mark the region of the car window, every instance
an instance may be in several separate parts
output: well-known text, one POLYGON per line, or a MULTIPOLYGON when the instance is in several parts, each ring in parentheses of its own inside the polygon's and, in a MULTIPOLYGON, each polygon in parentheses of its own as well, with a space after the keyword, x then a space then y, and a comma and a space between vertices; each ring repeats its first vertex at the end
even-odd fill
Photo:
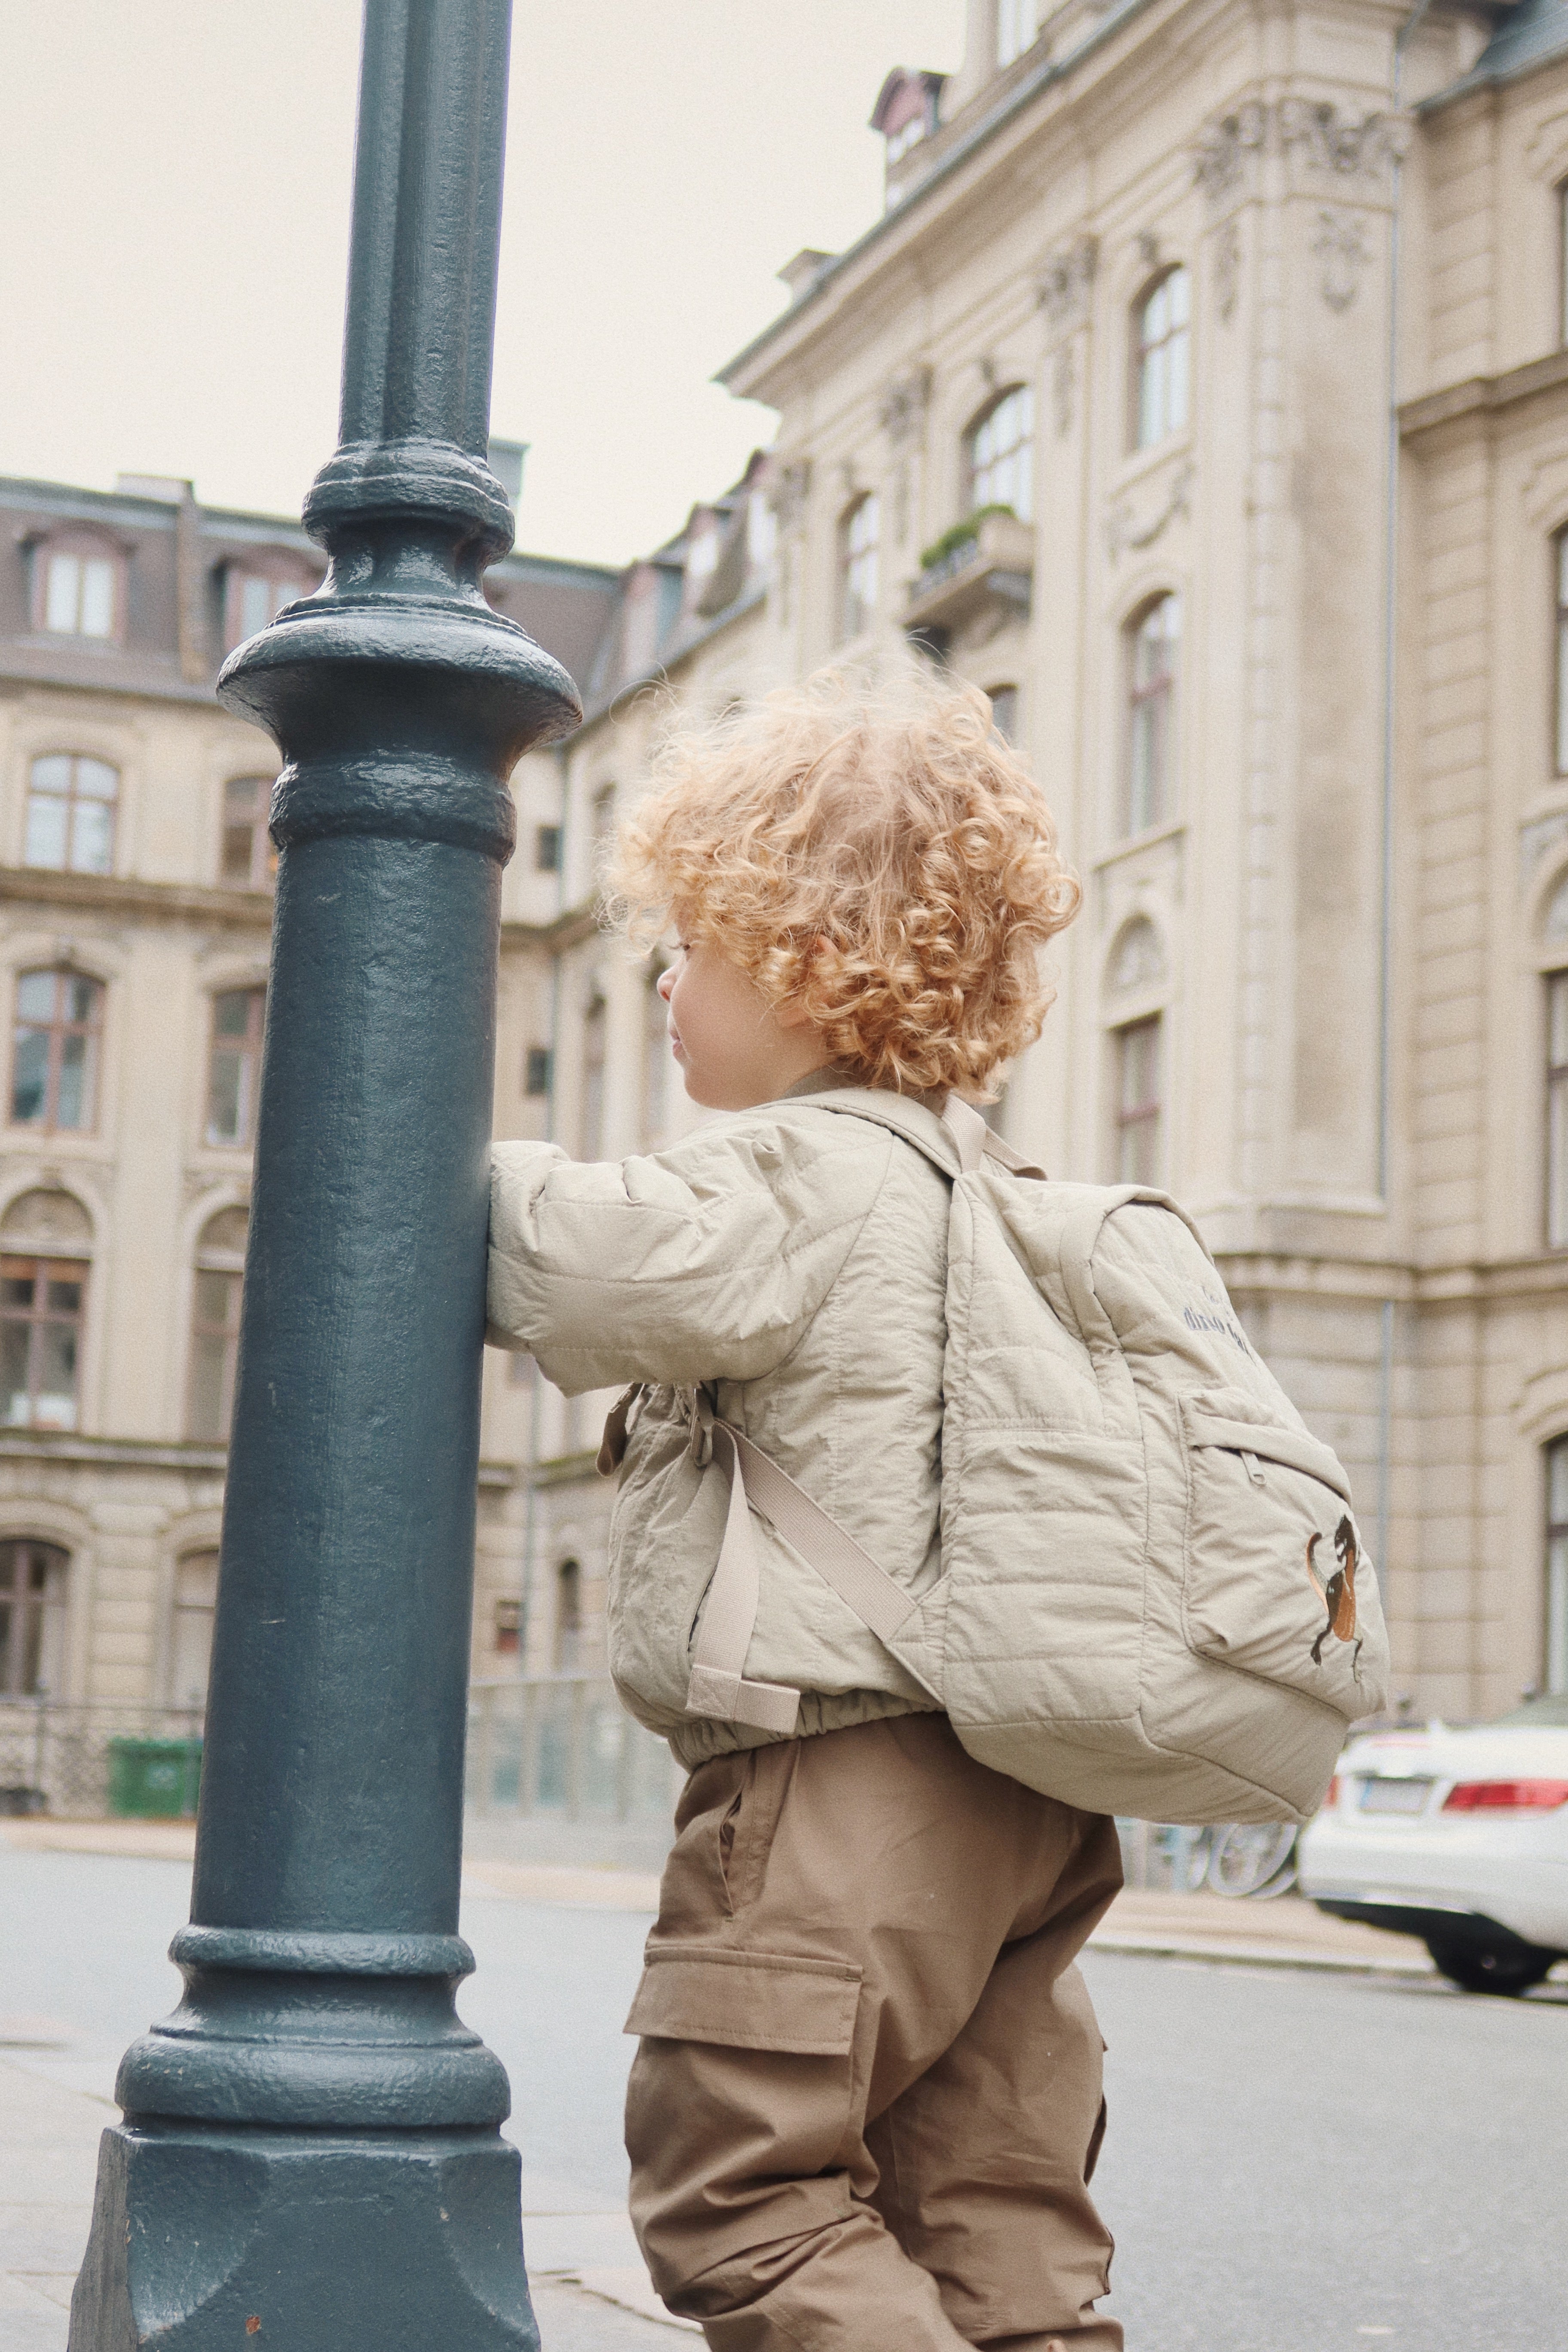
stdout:
POLYGON ((1530 1699, 1495 1720, 1500 1726, 1549 1728, 1568 1728, 1568 1694, 1556 1694, 1530 1699))

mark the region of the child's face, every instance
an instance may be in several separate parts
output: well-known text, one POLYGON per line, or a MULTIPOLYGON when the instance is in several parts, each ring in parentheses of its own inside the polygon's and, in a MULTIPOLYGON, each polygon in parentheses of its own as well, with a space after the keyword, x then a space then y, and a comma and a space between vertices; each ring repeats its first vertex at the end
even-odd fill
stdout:
POLYGON ((776 1098, 799 1079, 824 1066, 826 1056, 816 1033, 800 1012, 772 1008, 747 975, 708 940, 681 939, 675 960, 657 984, 668 1008, 671 1045, 689 1097, 705 1108, 735 1111, 776 1098))

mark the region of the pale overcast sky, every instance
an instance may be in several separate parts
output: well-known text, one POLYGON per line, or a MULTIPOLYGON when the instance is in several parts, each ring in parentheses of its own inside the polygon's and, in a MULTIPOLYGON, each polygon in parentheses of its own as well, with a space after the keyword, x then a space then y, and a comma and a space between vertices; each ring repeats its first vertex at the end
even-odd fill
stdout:
MULTIPOLYGON (((191 476, 203 500, 290 513, 333 445, 360 9, 346 0, 0 0, 0 473, 110 488, 119 470, 191 476)), ((516 0, 493 430, 531 443, 519 524, 520 547, 619 563, 672 533, 694 499, 721 491, 774 425, 770 412, 733 402, 708 379, 784 305, 773 273, 803 246, 840 250, 880 209, 880 142, 865 125, 884 72, 897 63, 950 70, 960 61, 962 0, 516 0)))

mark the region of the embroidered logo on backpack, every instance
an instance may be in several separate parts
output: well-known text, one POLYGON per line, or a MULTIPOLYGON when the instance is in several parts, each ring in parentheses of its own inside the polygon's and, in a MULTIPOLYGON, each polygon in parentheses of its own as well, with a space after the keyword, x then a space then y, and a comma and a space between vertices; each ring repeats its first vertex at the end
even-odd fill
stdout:
POLYGON ((1354 1580, 1360 1559, 1353 1523, 1347 1515, 1341 1517, 1332 1540, 1339 1563, 1325 1589, 1315 1571, 1315 1553, 1323 1536, 1315 1531, 1307 1541, 1307 1573, 1327 1612, 1327 1622, 1312 1645, 1312 1663, 1321 1664, 1323 1643, 1331 1635, 1342 1642, 1355 1642, 1355 1654, 1358 1661, 1362 1643, 1356 1633, 1357 1612, 1354 1580))

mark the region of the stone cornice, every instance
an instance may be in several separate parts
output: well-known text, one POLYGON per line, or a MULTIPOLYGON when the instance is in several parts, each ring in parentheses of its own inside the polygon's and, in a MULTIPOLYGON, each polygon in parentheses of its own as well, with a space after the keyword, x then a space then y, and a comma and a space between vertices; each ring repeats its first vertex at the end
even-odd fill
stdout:
POLYGON ((1568 386, 1568 350, 1563 350, 1495 375, 1476 376, 1401 404, 1398 413, 1402 440, 1410 441, 1463 419, 1481 419, 1542 394, 1568 386))
POLYGON ((110 916, 132 915, 166 921, 194 921, 269 932, 274 903, 270 893, 187 884, 163 883, 128 877, 89 875, 0 866, 0 900, 103 913, 110 916))
POLYGON ((1422 1309, 1557 1299, 1568 1305, 1568 1254, 1544 1253, 1489 1262, 1454 1261, 1423 1265, 1294 1252, 1215 1249, 1215 1258, 1229 1289, 1241 1295, 1311 1296, 1379 1303, 1386 1299, 1422 1309))

